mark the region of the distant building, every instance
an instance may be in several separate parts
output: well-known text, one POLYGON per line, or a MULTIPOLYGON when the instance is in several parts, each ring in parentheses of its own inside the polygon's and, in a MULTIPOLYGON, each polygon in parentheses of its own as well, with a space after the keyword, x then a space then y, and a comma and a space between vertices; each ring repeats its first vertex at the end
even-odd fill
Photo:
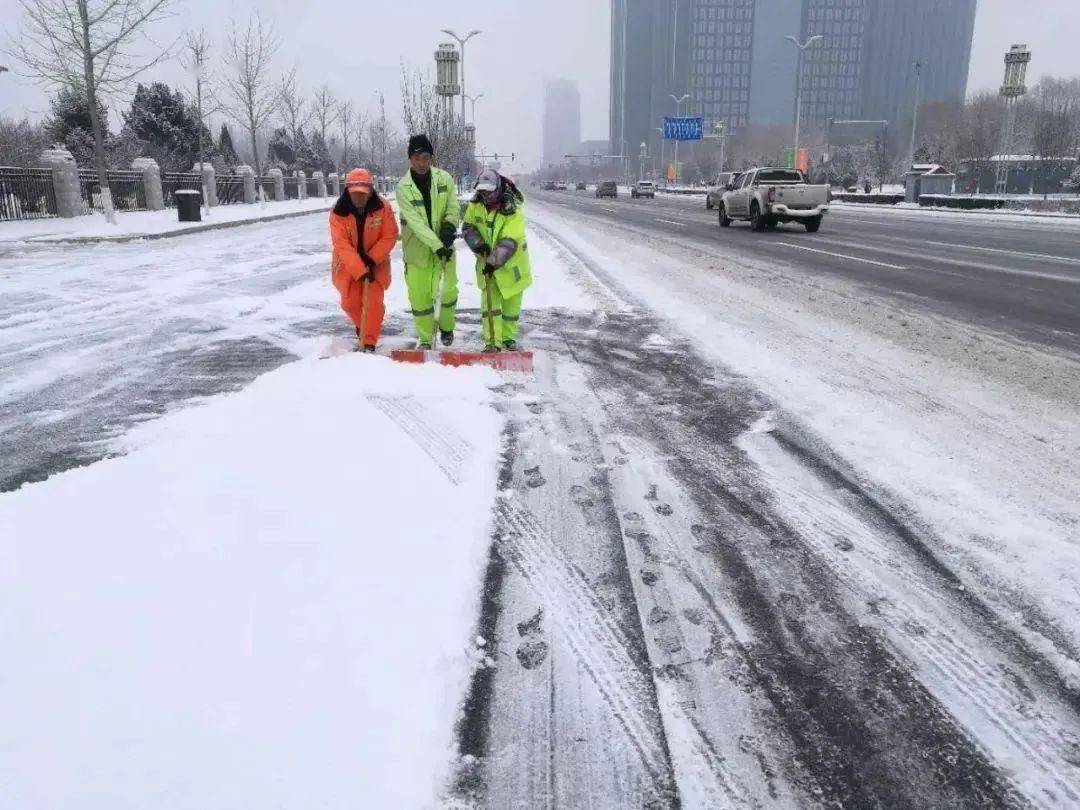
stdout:
POLYGON ((544 165, 558 164, 564 162, 564 155, 576 153, 581 143, 581 103, 577 82, 565 79, 559 79, 546 82, 544 97, 542 158, 544 165))
POLYGON ((915 62, 922 63, 921 100, 963 99, 966 90, 977 0, 612 0, 610 133, 612 152, 633 151, 642 140, 656 150, 663 116, 677 113, 673 95, 691 94, 681 111, 706 118, 708 132, 713 122, 724 121, 731 133, 749 124, 790 124, 794 121, 798 51, 785 37, 791 35, 803 40, 820 33, 825 42, 806 51, 801 78, 804 123, 808 129, 822 127, 828 119, 886 119, 897 132, 910 122, 915 96, 915 62))

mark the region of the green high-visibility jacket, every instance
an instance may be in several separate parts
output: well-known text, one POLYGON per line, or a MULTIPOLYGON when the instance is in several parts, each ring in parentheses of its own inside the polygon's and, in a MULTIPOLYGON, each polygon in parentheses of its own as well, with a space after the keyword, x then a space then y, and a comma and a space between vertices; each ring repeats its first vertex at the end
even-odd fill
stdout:
MULTIPOLYGON (((481 202, 472 202, 465 211, 465 224, 475 229, 490 248, 495 249, 505 240, 512 240, 517 250, 494 272, 493 277, 502 296, 509 298, 520 294, 531 285, 533 280, 526 236, 526 220, 520 204, 512 214, 505 214, 501 209, 491 213, 481 202)), ((484 287, 483 267, 487 261, 482 257, 477 257, 477 280, 479 286, 484 287)))
POLYGON ((405 266, 430 267, 437 265, 435 252, 444 246, 438 234, 444 222, 452 223, 456 229, 460 221, 460 209, 457 188, 452 175, 442 169, 431 167, 431 219, 429 223, 422 194, 408 172, 398 183, 396 189, 396 200, 401 226, 401 236, 405 266))

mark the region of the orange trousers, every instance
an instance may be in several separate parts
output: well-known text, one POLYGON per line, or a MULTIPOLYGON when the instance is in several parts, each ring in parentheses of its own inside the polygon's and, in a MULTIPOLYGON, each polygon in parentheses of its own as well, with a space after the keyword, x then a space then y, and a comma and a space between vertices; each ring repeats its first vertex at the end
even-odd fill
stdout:
POLYGON ((384 299, 385 290, 378 280, 371 282, 362 282, 348 279, 348 286, 341 293, 341 307, 360 331, 362 344, 374 346, 378 344, 385 312, 384 299))

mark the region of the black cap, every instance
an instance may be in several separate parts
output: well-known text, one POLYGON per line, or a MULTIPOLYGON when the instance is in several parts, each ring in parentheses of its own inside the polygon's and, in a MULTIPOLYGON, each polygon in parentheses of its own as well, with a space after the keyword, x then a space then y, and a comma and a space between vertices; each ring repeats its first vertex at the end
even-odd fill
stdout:
POLYGON ((430 140, 426 134, 411 136, 408 146, 408 158, 419 153, 426 153, 434 155, 434 148, 430 140))

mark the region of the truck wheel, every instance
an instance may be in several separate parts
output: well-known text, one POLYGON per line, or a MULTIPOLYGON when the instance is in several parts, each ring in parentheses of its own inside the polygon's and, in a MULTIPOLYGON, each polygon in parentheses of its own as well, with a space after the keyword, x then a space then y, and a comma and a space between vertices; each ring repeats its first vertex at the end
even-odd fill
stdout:
POLYGON ((822 223, 822 217, 818 216, 807 220, 804 223, 806 230, 810 233, 817 233, 822 223))
POLYGON ((752 230, 756 232, 763 232, 766 228, 766 218, 762 215, 758 204, 755 202, 751 205, 750 218, 752 230))
POLYGON ((722 228, 730 227, 732 220, 727 216, 725 205, 721 202, 718 209, 719 211, 719 226, 722 228))

